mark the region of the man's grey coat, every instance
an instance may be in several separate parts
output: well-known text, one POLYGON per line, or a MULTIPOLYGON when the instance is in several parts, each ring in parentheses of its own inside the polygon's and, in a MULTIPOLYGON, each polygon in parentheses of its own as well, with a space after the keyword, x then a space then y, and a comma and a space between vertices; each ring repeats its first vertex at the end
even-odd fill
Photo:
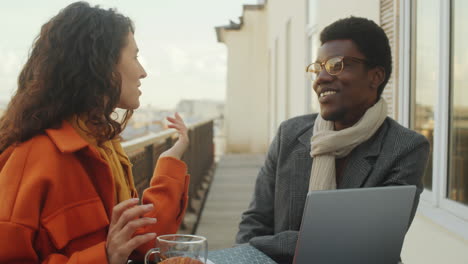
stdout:
MULTIPOLYGON (((279 263, 291 263, 294 253, 309 184, 310 173, 313 160, 310 156, 310 142, 317 113, 290 119, 282 123, 269 149, 265 163, 258 175, 255 187, 254 195, 248 210, 243 213, 236 239, 237 243, 249 243, 271 257, 279 263)), ((419 200, 419 196, 423 189, 421 179, 427 162, 430 146, 425 137, 400 125, 388 116, 372 138, 358 146, 351 152, 340 183, 336 188, 355 188, 398 185, 416 185, 418 189, 411 217, 410 224, 414 216, 419 200)), ((330 234, 338 238, 340 234, 330 234)))

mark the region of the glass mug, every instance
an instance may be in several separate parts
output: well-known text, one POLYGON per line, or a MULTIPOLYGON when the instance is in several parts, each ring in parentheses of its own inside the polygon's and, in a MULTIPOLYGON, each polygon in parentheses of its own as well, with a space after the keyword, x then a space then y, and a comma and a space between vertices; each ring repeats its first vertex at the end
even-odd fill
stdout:
POLYGON ((156 247, 148 251, 145 256, 145 264, 151 263, 148 259, 154 254, 156 255, 157 263, 162 264, 206 264, 207 260, 208 250, 207 240, 205 237, 193 235, 175 234, 167 235, 158 236, 156 240, 157 249, 156 247))

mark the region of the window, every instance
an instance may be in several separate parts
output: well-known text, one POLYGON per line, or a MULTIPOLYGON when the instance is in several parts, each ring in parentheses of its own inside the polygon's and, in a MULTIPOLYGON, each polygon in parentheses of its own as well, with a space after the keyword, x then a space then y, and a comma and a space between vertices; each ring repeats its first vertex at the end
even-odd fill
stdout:
POLYGON ((422 194, 418 212, 450 231, 468 240, 468 150, 468 86, 468 65, 468 31, 465 26, 468 22, 468 1, 462 0, 413 0, 400 2, 403 9, 401 20, 404 26, 404 40, 399 42, 402 46, 402 58, 400 66, 400 74, 403 96, 399 101, 404 123, 428 138, 431 144, 431 150, 428 167, 422 179, 426 189, 422 194))
POLYGON ((432 190, 433 153, 434 117, 434 112, 438 82, 438 35, 434 34, 434 30, 438 25, 438 0, 418 0, 413 2, 413 24, 412 45, 411 92, 410 127, 416 131, 424 135, 429 141, 431 145, 431 150, 427 167, 423 177, 423 184, 426 189, 432 190))
MULTIPOLYGON (((306 36, 307 42, 306 53, 305 53, 307 57, 305 61, 304 67, 317 59, 318 50, 320 46, 319 35, 317 21, 317 13, 319 9, 317 0, 307 0, 307 29, 306 36)), ((312 85, 310 78, 307 78, 305 72, 304 74, 306 95, 305 100, 306 100, 305 107, 306 105, 305 113, 320 113, 320 108, 317 96, 314 91, 312 85)))
MULTIPOLYGON (((320 110, 320 108, 317 96, 312 87, 313 84, 310 78, 305 77, 306 79, 306 88, 308 91, 307 96, 308 94, 308 113, 318 113, 320 110)), ((319 47, 320 47, 319 42, 318 35, 315 31, 314 33, 310 34, 307 39, 308 41, 308 53, 307 51, 308 56, 306 65, 307 65, 313 62, 317 59, 317 55, 319 47)))
POLYGON ((466 47, 468 46, 468 29, 466 25, 468 25, 468 1, 464 0, 453 0, 451 10, 451 52, 450 87, 450 97, 449 148, 449 168, 447 182, 447 198, 464 204, 468 204, 468 86, 468 51, 466 47))

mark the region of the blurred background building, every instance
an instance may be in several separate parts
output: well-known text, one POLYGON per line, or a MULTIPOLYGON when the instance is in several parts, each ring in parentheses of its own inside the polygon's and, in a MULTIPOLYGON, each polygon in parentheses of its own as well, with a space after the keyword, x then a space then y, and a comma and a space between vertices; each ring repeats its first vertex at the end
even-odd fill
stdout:
POLYGON ((353 16, 367 17, 383 27, 389 38, 392 47, 393 63, 393 73, 382 95, 389 104, 389 115, 402 124, 423 134, 431 143, 430 160, 423 179, 425 190, 422 195, 417 216, 406 238, 402 255, 406 263, 468 263, 468 88, 468 54, 466 50, 468 43, 468 0, 349 0, 345 1, 301 0, 288 1, 270 0, 260 2, 256 5, 244 5, 242 16, 239 23, 230 21, 228 25, 216 27, 217 40, 227 45, 228 53, 228 63, 225 122, 226 123, 226 152, 265 152, 280 123, 288 118, 317 111, 319 106, 304 70, 307 65, 316 59, 317 50, 320 45, 319 34, 324 27, 338 19, 353 16))
MULTIPOLYGON (((176 111, 183 117, 186 124, 189 125, 208 120, 215 120, 214 129, 215 135, 220 135, 224 132, 222 128, 223 124, 224 102, 204 99, 199 100, 181 100, 173 110, 161 109, 149 106, 141 107, 135 111, 122 134, 123 141, 126 141, 151 134, 155 134, 164 130, 167 129, 167 125, 166 116, 173 116, 176 111)), ((124 112, 122 109, 116 109, 117 113, 121 116, 124 112)), ((0 114, 1 112, 1 104, 0 106, 0 114)))
POLYGON ((0 101, 0 116, 2 116, 4 111, 5 111, 7 104, 8 103, 0 101))

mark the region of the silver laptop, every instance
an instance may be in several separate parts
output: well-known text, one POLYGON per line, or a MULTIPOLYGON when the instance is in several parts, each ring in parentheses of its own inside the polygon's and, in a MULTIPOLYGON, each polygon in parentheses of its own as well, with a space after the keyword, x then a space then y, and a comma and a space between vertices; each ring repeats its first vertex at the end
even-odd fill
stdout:
POLYGON ((315 191, 308 193, 303 216, 294 258, 294 264, 394 264, 398 263, 403 242, 407 229, 416 191, 416 186, 396 186, 394 187, 385 187, 315 191))

